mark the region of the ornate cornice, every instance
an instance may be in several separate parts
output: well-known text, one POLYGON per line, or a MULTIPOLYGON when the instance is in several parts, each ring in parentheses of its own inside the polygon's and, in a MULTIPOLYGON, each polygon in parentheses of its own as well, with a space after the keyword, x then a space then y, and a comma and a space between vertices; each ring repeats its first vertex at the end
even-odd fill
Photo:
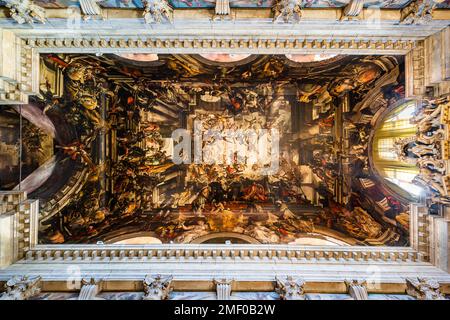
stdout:
POLYGON ((181 261, 186 260, 192 261, 199 260, 220 259, 224 261, 239 261, 246 259, 257 261, 269 261, 292 260, 308 262, 323 261, 337 262, 344 261, 365 262, 369 261, 386 262, 412 262, 421 261, 422 257, 414 250, 407 248, 369 247, 343 247, 335 248, 290 246, 264 245, 250 245, 240 246, 218 245, 211 246, 203 245, 185 245, 144 246, 133 246, 126 249, 122 246, 109 245, 105 246, 99 245, 39 245, 28 251, 26 255, 26 261, 52 261, 71 262, 76 261, 80 262, 99 261, 132 261, 136 260, 146 261, 176 259, 181 261))
POLYGON ((233 39, 217 39, 176 38, 172 37, 168 38, 146 37, 129 37, 125 36, 114 38, 99 38, 89 37, 45 38, 31 37, 23 39, 25 45, 31 47, 41 50, 66 51, 72 51, 77 48, 80 51, 90 50, 94 52, 100 50, 105 52, 110 51, 132 50, 137 53, 140 50, 152 50, 156 49, 167 50, 181 50, 185 49, 204 50, 246 50, 246 52, 259 52, 262 50, 318 50, 344 51, 357 50, 360 52, 365 50, 380 51, 393 51, 406 52, 410 50, 414 47, 415 42, 410 40, 360 40, 338 39, 331 40, 327 39, 300 39, 284 38, 280 37, 276 38, 265 38, 261 37, 253 39, 248 37, 237 37, 233 39))

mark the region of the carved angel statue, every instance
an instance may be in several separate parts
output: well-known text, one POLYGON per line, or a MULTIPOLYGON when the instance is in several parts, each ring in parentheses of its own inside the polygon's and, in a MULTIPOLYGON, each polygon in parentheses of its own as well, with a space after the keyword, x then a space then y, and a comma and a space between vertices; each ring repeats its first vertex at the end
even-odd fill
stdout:
POLYGON ((144 3, 144 14, 143 12, 144 19, 147 24, 154 23, 162 23, 163 19, 168 20, 171 24, 173 21, 172 16, 173 10, 170 6, 167 0, 145 0, 144 3))
POLYGON ((303 0, 277 0, 273 7, 274 15, 273 22, 277 22, 280 17, 282 17, 285 23, 296 23, 300 22, 302 15, 302 6, 303 0))
POLYGON ((40 293, 40 283, 41 277, 16 276, 12 278, 5 283, 5 287, 6 291, 0 295, 0 300, 25 300, 36 295, 40 293))
POLYGON ((304 288, 305 283, 303 279, 299 278, 295 278, 291 276, 287 276, 287 277, 283 279, 276 277, 276 286, 275 290, 280 296, 280 300, 306 300, 304 288))
POLYGON ((406 290, 407 294, 412 296, 419 300, 446 300, 440 291, 440 286, 438 282, 433 280, 429 280, 422 278, 417 278, 415 279, 405 279, 407 287, 406 290))
POLYGON ((173 276, 168 276, 164 277, 160 275, 152 275, 154 276, 147 275, 143 281, 145 296, 144 294, 143 300, 167 300, 169 295, 172 290, 171 283, 173 279, 173 276))
POLYGON ((45 10, 39 6, 34 4, 32 0, 5 0, 6 4, 6 7, 10 8, 10 16, 20 24, 27 23, 32 24, 36 21, 41 23, 45 23, 46 19, 45 14, 45 10))

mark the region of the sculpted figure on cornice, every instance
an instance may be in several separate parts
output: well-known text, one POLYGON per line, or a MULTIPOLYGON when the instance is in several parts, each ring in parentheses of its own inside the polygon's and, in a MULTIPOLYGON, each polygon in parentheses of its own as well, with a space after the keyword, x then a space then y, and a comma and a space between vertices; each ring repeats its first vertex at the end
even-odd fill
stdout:
POLYGON ((167 300, 172 289, 171 282, 172 284, 173 276, 152 275, 154 276, 147 275, 143 281, 145 296, 144 294, 143 300, 167 300))
POLYGON ((40 283, 41 277, 15 276, 6 282, 5 287, 5 292, 0 295, 0 300, 26 300, 40 293, 40 283))
POLYGON ((304 288, 305 282, 303 279, 291 276, 288 276, 283 278, 276 277, 276 286, 275 290, 280 296, 280 300, 306 300, 304 288))
POLYGON ((173 10, 170 6, 167 0, 145 0, 144 3, 144 14, 143 12, 144 19, 147 24, 156 23, 162 23, 165 19, 171 23, 173 22, 172 13, 173 15, 173 10))
POLYGON ((433 280, 426 279, 420 278, 414 279, 406 279, 406 286, 407 284, 406 293, 412 296, 419 300, 445 300, 444 296, 440 291, 440 286, 438 282, 433 280))
POLYGON ((395 141, 396 149, 397 154, 400 160, 417 165, 420 170, 418 175, 414 178, 413 182, 419 185, 432 194, 434 200, 443 199, 439 202, 448 202, 443 198, 448 198, 448 190, 446 183, 445 160, 448 159, 448 151, 446 147, 445 132, 448 121, 447 116, 449 112, 450 104, 449 97, 429 101, 425 101, 417 107, 416 111, 411 121, 417 126, 417 132, 415 137, 409 138, 400 138, 395 141))
POLYGON ((10 8, 10 16, 20 24, 28 23, 32 24, 35 22, 45 23, 46 19, 45 14, 45 10, 39 6, 34 4, 32 0, 5 0, 7 8, 10 8))
POLYGON ((277 0, 273 8, 274 14, 273 22, 277 22, 281 17, 285 23, 296 23, 300 22, 302 15, 302 6, 303 0, 277 0))
POLYGON ((400 24, 424 24, 429 23, 432 19, 432 15, 433 11, 438 4, 444 2, 444 0, 414 0, 407 6, 401 10, 401 15, 400 24))

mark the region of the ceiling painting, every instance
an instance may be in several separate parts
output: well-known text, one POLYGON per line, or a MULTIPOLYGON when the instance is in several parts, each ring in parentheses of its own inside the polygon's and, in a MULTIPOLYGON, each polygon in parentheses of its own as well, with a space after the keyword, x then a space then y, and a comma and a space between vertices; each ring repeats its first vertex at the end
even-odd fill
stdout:
MULTIPOLYGON (((23 163, 22 169, 34 182, 29 197, 41 199, 40 243, 92 243, 138 233, 165 243, 211 243, 228 239, 240 243, 302 243, 302 239, 310 238, 337 243, 359 245, 408 245, 408 202, 414 195, 391 187, 396 183, 377 175, 368 162, 372 118, 404 96, 403 58, 394 56, 316 56, 252 55, 234 59, 222 54, 207 58, 196 55, 86 55, 42 54, 41 59, 41 94, 31 99, 30 106, 39 111, 28 116, 30 123, 48 119, 54 131, 49 145, 48 134, 26 129, 24 147, 31 156, 43 150, 45 155, 39 165, 51 156, 52 164, 43 174, 34 163, 23 163)), ((9 146, 12 157, 2 157, 2 170, 19 165, 13 161, 17 144, 17 111, 10 110, 11 127, 0 129, 0 134, 11 134, 9 146)), ((1 181, 1 189, 14 188, 14 181, 1 181)))

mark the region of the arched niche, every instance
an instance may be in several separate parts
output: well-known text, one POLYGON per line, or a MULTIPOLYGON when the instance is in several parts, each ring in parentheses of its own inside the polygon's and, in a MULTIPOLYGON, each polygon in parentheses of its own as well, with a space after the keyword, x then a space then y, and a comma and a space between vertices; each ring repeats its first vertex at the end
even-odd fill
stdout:
POLYGON ((390 190, 408 202, 415 200, 420 196, 422 189, 418 186, 412 183, 412 181, 419 171, 415 164, 409 163, 404 161, 400 158, 396 149, 395 141, 398 139, 411 138, 416 135, 417 127, 409 121, 413 118, 417 102, 416 100, 403 100, 388 108, 380 117, 374 127, 371 137, 369 155, 370 166, 373 173, 380 178, 381 182, 390 190))

